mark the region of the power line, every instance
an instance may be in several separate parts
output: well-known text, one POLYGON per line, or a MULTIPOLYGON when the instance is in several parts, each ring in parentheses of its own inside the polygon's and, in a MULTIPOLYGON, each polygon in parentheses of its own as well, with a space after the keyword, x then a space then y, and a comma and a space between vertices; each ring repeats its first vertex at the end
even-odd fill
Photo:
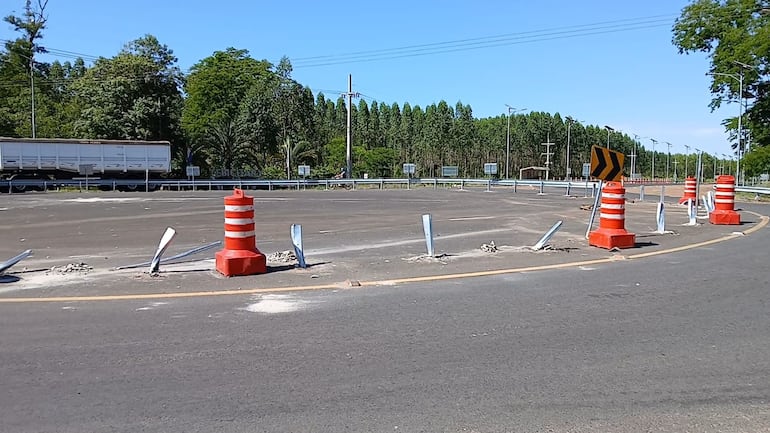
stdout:
POLYGON ((569 26, 524 32, 424 44, 330 55, 307 57, 300 57, 292 59, 294 67, 311 67, 394 59, 472 50, 560 39, 565 39, 600 34, 630 31, 671 25, 672 15, 659 15, 650 17, 618 20, 591 24, 569 26))

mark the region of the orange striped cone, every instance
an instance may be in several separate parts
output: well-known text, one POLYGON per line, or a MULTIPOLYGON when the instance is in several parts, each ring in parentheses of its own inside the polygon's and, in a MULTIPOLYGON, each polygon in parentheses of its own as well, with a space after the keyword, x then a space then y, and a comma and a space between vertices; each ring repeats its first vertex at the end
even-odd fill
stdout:
POLYGON ((635 246, 635 234, 627 232, 624 227, 625 219, 625 189, 618 182, 608 182, 602 190, 600 213, 600 221, 598 229, 589 233, 589 245, 595 246, 608 249, 617 248, 631 248, 635 246))
POLYGON ((715 207, 714 211, 709 214, 709 220, 711 224, 720 225, 737 225, 741 224, 740 219, 740 214, 734 210, 735 192, 735 180, 734 176, 728 175, 721 175, 717 177, 714 203, 715 207))
POLYGON ((696 178, 690 176, 685 179, 685 183, 683 197, 679 199, 679 204, 687 203, 688 199, 693 199, 691 200, 696 201, 696 184, 697 186, 696 178))
POLYGON ((256 244, 253 197, 244 195, 243 190, 235 189, 233 195, 224 198, 225 208, 225 223, 224 248, 215 254, 216 270, 226 276, 251 275, 267 272, 266 257, 257 249, 256 244))

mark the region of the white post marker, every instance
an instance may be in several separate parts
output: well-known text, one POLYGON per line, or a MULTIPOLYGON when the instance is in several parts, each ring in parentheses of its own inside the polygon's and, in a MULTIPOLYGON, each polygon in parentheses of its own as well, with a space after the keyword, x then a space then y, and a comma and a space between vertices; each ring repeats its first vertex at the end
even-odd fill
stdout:
POLYGON ((26 250, 20 254, 4 262, 0 263, 0 274, 28 256, 33 252, 30 250, 26 250))
POLYGON ((592 207, 588 223, 588 226, 585 234, 585 238, 588 239, 592 228, 594 223, 595 218, 601 195, 603 184, 603 180, 600 180, 598 184, 598 191, 596 192, 593 207, 592 207))
POLYGON ((640 185, 639 200, 639 201, 643 202, 644 200, 645 193, 644 189, 644 185, 640 185))
POLYGON ((161 239, 157 250, 150 264, 150 273, 155 273, 159 271, 160 261, 160 257, 165 251, 168 246, 176 235, 176 231, 172 228, 168 227, 164 233, 161 239))
POLYGON ((430 213, 422 215, 423 226, 426 243, 428 256, 435 257, 434 245, 433 240, 432 217, 430 213))
POLYGON ((534 246, 531 247, 532 250, 537 251, 543 248, 548 241, 558 230, 561 226, 563 222, 560 220, 555 223, 534 246))
POLYGON ((687 203, 688 209, 688 214, 689 222, 685 225, 689 226, 693 226, 697 225, 696 219, 697 211, 694 201, 690 198, 687 203))
POLYGON ((708 195, 702 195, 701 198, 701 202, 703 205, 704 210, 705 214, 703 215, 697 215, 698 208, 696 205, 696 218, 704 219, 708 219, 709 217, 710 212, 714 210, 712 205, 708 198, 708 195))
POLYGON ((660 201, 657 205, 657 210, 656 214, 657 218, 657 229, 656 233, 662 234, 665 233, 665 216, 664 203, 660 201))
POLYGON ((304 255, 304 252, 302 236, 302 229, 301 225, 296 224, 292 224, 291 229, 291 236, 292 242, 294 249, 298 262, 300 268, 306 268, 307 266, 304 255))

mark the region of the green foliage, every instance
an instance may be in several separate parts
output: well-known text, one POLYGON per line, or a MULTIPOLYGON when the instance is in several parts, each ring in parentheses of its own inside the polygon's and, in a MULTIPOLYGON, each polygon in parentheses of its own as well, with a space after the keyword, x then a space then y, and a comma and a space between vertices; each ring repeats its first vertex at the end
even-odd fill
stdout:
MULTIPOLYGON (((755 97, 755 103, 748 111, 748 128, 754 132, 755 141, 763 146, 770 144, 770 131, 767 125, 770 120, 767 91, 770 55, 770 16, 767 2, 763 0, 696 0, 683 9, 673 28, 673 42, 681 53, 703 52, 708 54, 711 64, 708 73, 712 74, 711 90, 713 98, 710 104, 712 109, 719 108, 725 101, 741 101, 745 98, 755 97), (743 77, 744 95, 740 94, 740 77, 743 77)), ((732 131, 732 139, 737 137, 737 119, 728 119, 724 123, 728 131, 732 131)))
POLYGON ((100 58, 86 71, 85 75, 74 82, 73 87, 78 102, 83 108, 81 115, 75 123, 75 131, 78 136, 89 138, 155 140, 175 140, 180 134, 179 118, 182 98, 180 89, 183 79, 171 50, 166 45, 161 45, 155 37, 149 35, 129 43, 117 56, 109 59, 100 58))
POLYGON ((757 176, 766 173, 770 173, 770 146, 764 146, 755 149, 745 155, 742 161, 742 165, 741 166, 747 176, 757 176))

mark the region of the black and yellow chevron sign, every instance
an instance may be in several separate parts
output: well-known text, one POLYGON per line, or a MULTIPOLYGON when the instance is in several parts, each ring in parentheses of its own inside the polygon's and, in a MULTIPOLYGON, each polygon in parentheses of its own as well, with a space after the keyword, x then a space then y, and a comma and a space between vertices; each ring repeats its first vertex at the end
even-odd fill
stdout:
POLYGON ((625 154, 620 152, 611 150, 594 145, 591 149, 591 176, 606 181, 620 181, 622 177, 625 154))

